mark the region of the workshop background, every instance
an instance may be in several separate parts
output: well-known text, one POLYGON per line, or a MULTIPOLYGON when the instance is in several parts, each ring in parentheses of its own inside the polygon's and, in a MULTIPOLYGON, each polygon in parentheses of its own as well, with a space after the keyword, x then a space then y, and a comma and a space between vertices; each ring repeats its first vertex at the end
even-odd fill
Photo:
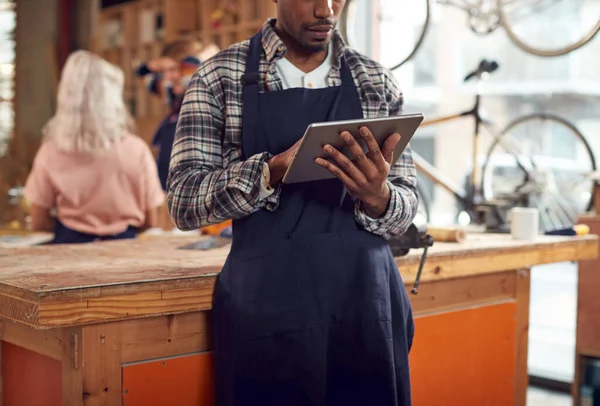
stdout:
MULTIPOLYGON (((426 121, 449 117, 444 123, 422 126, 410 145, 420 158, 419 180, 423 214, 430 225, 471 224, 477 203, 507 199, 509 205, 524 196, 546 215, 541 222, 549 229, 576 224, 578 216, 591 209, 594 181, 584 176, 595 170, 600 150, 600 36, 593 37, 600 28, 600 2, 596 0, 507 0, 495 1, 453 0, 351 0, 340 24, 349 44, 393 69, 404 93, 405 111, 424 113, 426 121), (538 166, 527 190, 516 190, 526 179, 510 149, 513 143, 538 166), (479 94, 482 120, 475 153, 473 148, 475 115, 468 116, 479 94), (468 188, 474 176, 480 193, 475 197, 468 188), (466 82, 465 75, 484 69, 466 82)), ((125 99, 139 127, 139 135, 148 141, 167 110, 160 100, 152 97, 134 77, 135 65, 159 53, 163 43, 184 34, 215 42, 221 48, 250 36, 275 11, 272 1, 251 2, 227 0, 17 0, 0 0, 0 224, 19 224, 26 228, 27 214, 18 194, 27 176, 41 136, 41 128, 53 114, 60 69, 70 52, 76 49, 91 49, 122 68, 126 75, 125 99)), ((531 387, 528 405, 571 405, 571 386, 575 379, 578 294, 578 268, 575 262, 538 266, 532 271, 530 313, 528 367, 531 387)), ((506 224, 506 212, 500 204, 500 223, 506 224)))

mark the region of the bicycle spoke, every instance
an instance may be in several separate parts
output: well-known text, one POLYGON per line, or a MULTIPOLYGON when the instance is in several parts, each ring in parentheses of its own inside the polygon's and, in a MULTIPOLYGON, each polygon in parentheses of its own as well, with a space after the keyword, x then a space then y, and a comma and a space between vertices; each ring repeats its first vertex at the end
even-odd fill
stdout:
POLYGON ((544 204, 540 201, 539 201, 538 197, 535 197, 531 200, 538 202, 532 206, 538 209, 540 221, 540 226, 541 230, 545 232, 545 231, 553 229, 554 227, 552 218, 549 215, 544 204))
MULTIPOLYGON (((556 201, 548 196, 543 196, 544 207, 546 212, 552 221, 552 225, 553 229, 558 229, 562 227, 562 222, 560 217, 561 213, 558 211, 551 209, 556 205, 556 201)), ((547 229, 543 231, 549 231, 552 229, 547 229)))
POLYGON ((557 216, 561 218, 561 227, 565 228, 573 225, 573 221, 575 214, 568 203, 563 197, 559 195, 558 197, 551 200, 555 209, 557 216))
POLYGON ((537 207, 540 212, 540 229, 545 231, 572 226, 580 214, 589 208, 592 196, 593 180, 589 179, 589 174, 594 172, 596 167, 595 160, 590 148, 585 139, 573 125, 557 116, 541 114, 520 118, 510 125, 501 137, 496 138, 488 153, 488 158, 483 169, 483 193, 486 200, 507 196, 516 202, 526 198, 530 207, 537 207), (518 148, 521 154, 526 156, 532 164, 531 171, 524 171, 510 152, 505 151, 511 148, 518 148), (502 142, 505 137, 509 142, 502 142))
POLYGON ((513 156, 519 168, 520 168, 526 173, 532 170, 535 166, 534 162, 520 151, 519 143, 513 138, 507 135, 503 135, 501 130, 493 123, 489 121, 484 121, 483 123, 489 133, 493 138, 504 150, 504 151, 513 156))

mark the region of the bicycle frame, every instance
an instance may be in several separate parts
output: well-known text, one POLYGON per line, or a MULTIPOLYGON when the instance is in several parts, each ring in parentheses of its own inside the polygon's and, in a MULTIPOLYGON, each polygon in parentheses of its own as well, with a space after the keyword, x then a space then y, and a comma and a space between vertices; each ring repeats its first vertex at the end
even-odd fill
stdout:
POLYGON ((428 178, 437 185, 441 186, 455 197, 466 208, 471 208, 473 205, 473 200, 470 196, 476 197, 479 193, 480 177, 480 169, 477 160, 479 152, 479 139, 481 124, 484 122, 480 114, 480 109, 481 95, 477 93, 475 99, 475 103, 471 109, 455 114, 424 121, 420 126, 427 126, 434 125, 459 119, 465 117, 474 117, 474 123, 473 147, 472 164, 472 169, 467 190, 456 184, 423 158, 417 153, 413 151, 413 159, 417 170, 428 178))
POLYGON ((474 121, 472 167, 467 190, 458 185, 446 176, 417 153, 413 151, 413 159, 415 166, 419 172, 423 174, 435 184, 440 186, 454 196, 456 200, 460 202, 465 209, 470 210, 479 204, 483 202, 483 198, 481 188, 481 168, 478 161, 480 138, 480 131, 482 124, 486 127, 488 133, 502 145, 504 149, 515 157, 517 165, 524 171, 527 180, 531 171, 535 166, 533 162, 524 160, 521 155, 520 151, 505 138, 501 133, 496 134, 491 129, 492 123, 482 117, 480 113, 481 95, 478 90, 475 96, 475 103, 471 109, 455 114, 424 121, 420 126, 427 126, 434 125, 459 119, 465 117, 473 117, 474 121))

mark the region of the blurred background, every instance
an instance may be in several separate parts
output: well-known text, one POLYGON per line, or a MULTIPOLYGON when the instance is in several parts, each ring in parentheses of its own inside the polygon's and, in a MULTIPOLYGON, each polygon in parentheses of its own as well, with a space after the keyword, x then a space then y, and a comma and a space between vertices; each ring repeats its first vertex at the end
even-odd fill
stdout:
MULTIPOLYGON (((549 229, 572 224, 591 204, 593 184, 584 175, 596 169, 595 157, 600 153, 600 36, 593 38, 600 27, 600 0, 351 0, 339 24, 348 43, 393 70, 404 93, 406 111, 422 112, 430 123, 420 129, 411 144, 420 161, 419 180, 423 214, 432 225, 485 223, 500 228, 507 223, 502 209, 526 198, 527 204, 540 207, 542 228, 549 229), (515 147, 537 168, 527 180, 511 148, 515 147), (482 119, 475 145, 475 122, 482 119), (436 125, 436 118, 443 118, 447 121, 436 125), (527 129, 535 125, 535 134, 527 129)), ((219 0, 0 0, 0 224, 26 228, 28 212, 20 200, 20 190, 26 179, 41 136, 41 128, 54 113, 59 73, 69 53, 77 49, 90 49, 123 69, 126 80, 124 98, 138 125, 139 135, 150 143, 153 133, 168 109, 160 99, 152 96, 135 77, 135 66, 158 55, 164 43, 183 35, 191 35, 222 48, 251 36, 274 11, 273 1, 219 0)), ((567 263, 535 268, 532 281, 529 368, 533 383, 568 393, 573 380, 577 299, 577 265, 567 263)), ((164 228, 172 227, 167 218, 164 228)))
MULTIPOLYGON (((592 168, 592 162, 600 151, 600 36, 573 50, 569 49, 595 32, 600 20, 600 1, 570 0, 483 2, 479 1, 357 0, 349 5, 347 35, 349 42, 389 67, 402 63, 413 51, 413 56, 394 71, 404 93, 406 110, 424 112, 426 120, 468 111, 473 107, 476 94, 481 94, 481 113, 503 132, 520 118, 540 113, 554 115, 568 123, 532 118, 544 139, 525 130, 527 124, 517 125, 509 133, 520 140, 523 151, 538 148, 537 153, 547 158, 548 165, 567 172, 580 163, 586 170, 592 168), (498 68, 482 81, 464 81, 465 76, 476 69, 483 59, 497 62, 498 68), (569 127, 574 126, 584 137, 593 154, 582 153, 582 144, 569 127), (555 53, 561 51, 564 55, 540 56, 542 52, 555 53)), ((577 304, 577 264, 563 263, 533 268, 532 275, 529 372, 535 383, 568 391, 574 375, 575 336, 577 304)), ((412 148, 456 185, 465 186, 472 170, 474 119, 467 117, 421 128, 411 142, 412 148)), ((453 195, 420 172, 419 182, 430 203, 429 219, 432 224, 456 223, 462 206, 453 195)), ((504 161, 505 148, 492 148, 494 138, 485 128, 481 131, 478 158, 480 165, 496 155, 497 190, 510 184, 515 175, 515 162, 508 157, 504 161)), ((582 186, 583 200, 590 198, 591 188, 582 186)), ((571 182, 575 177, 569 177, 564 181, 571 182)))

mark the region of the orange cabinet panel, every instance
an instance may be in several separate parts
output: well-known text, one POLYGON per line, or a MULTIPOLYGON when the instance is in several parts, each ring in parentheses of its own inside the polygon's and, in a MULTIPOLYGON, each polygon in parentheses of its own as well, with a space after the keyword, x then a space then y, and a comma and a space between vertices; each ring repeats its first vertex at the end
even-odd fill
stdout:
POLYGON ((62 365, 60 361, 48 357, 2 341, 2 406, 61 406, 61 381, 62 365))
POLYGON ((497 406, 512 405, 514 401, 516 358, 516 303, 504 303, 421 317, 416 319, 414 344, 410 355, 413 406, 456 406, 460 405, 497 406))
POLYGON ((123 366, 123 406, 164 406, 168 405, 187 406, 214 406, 215 402, 214 395, 214 369, 212 352, 162 359, 149 362, 137 363, 123 366))

